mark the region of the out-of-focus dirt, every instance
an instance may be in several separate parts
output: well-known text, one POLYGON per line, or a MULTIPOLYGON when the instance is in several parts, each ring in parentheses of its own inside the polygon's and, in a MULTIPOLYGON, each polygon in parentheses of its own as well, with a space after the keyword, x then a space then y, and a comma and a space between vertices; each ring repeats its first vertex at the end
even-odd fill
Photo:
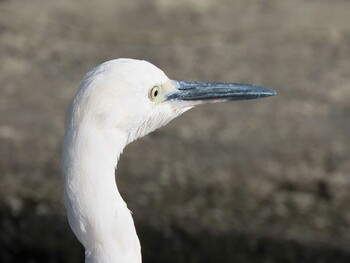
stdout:
POLYGON ((325 1, 280 0, 190 1, 136 1, 87 0, 83 1, 10 1, 2 0, 0 6, 0 262, 80 262, 83 252, 67 226, 62 200, 62 184, 59 171, 60 153, 65 115, 82 76, 95 65, 112 58, 127 57, 146 59, 164 70, 170 78, 190 80, 247 82, 276 87, 279 96, 269 99, 201 106, 127 148, 118 167, 117 182, 135 218, 143 248, 144 260, 150 262, 350 262, 350 46, 350 2, 345 0, 325 1))

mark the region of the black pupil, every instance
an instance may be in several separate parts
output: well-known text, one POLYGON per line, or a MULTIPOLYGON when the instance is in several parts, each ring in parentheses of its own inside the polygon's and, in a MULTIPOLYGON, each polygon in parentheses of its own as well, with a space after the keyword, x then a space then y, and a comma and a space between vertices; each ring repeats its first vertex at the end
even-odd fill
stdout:
POLYGON ((154 93, 155 98, 158 94, 158 90, 155 90, 154 93))

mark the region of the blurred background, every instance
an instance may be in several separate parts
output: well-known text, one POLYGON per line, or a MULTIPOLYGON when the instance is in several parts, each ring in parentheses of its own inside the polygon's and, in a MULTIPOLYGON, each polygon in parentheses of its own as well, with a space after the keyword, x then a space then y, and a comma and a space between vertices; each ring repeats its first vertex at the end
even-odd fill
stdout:
POLYGON ((69 229, 62 200, 62 183, 59 166, 66 113, 83 75, 94 66, 109 59, 127 57, 147 60, 159 67, 172 79, 253 83, 273 87, 279 92, 277 97, 261 100, 209 105, 196 108, 159 130, 127 147, 118 166, 117 181, 120 190, 133 214, 141 242, 144 262, 350 262, 350 45, 350 2, 346 0, 206 0, 94 1, 0 0, 0 262, 83 262, 83 248, 69 229))

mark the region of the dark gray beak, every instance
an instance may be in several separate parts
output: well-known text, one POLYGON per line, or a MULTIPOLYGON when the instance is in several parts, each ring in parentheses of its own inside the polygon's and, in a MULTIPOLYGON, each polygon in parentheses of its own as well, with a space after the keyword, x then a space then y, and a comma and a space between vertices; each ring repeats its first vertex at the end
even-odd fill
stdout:
POLYGON ((166 100, 171 101, 188 102, 185 104, 192 105, 196 105, 205 103, 230 101, 241 100, 255 99, 267 97, 276 95, 276 91, 272 89, 260 86, 253 85, 247 84, 227 83, 215 82, 198 82, 178 81, 172 80, 172 84, 175 86, 175 90, 166 95, 166 100))

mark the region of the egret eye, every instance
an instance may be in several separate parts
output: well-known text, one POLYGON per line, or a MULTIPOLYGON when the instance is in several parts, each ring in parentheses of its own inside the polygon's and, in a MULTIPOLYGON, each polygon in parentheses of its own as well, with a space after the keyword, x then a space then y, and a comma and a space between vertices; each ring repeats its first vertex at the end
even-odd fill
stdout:
POLYGON ((155 99, 159 94, 159 88, 160 90, 159 86, 155 86, 150 90, 149 97, 151 101, 154 101, 155 99))

